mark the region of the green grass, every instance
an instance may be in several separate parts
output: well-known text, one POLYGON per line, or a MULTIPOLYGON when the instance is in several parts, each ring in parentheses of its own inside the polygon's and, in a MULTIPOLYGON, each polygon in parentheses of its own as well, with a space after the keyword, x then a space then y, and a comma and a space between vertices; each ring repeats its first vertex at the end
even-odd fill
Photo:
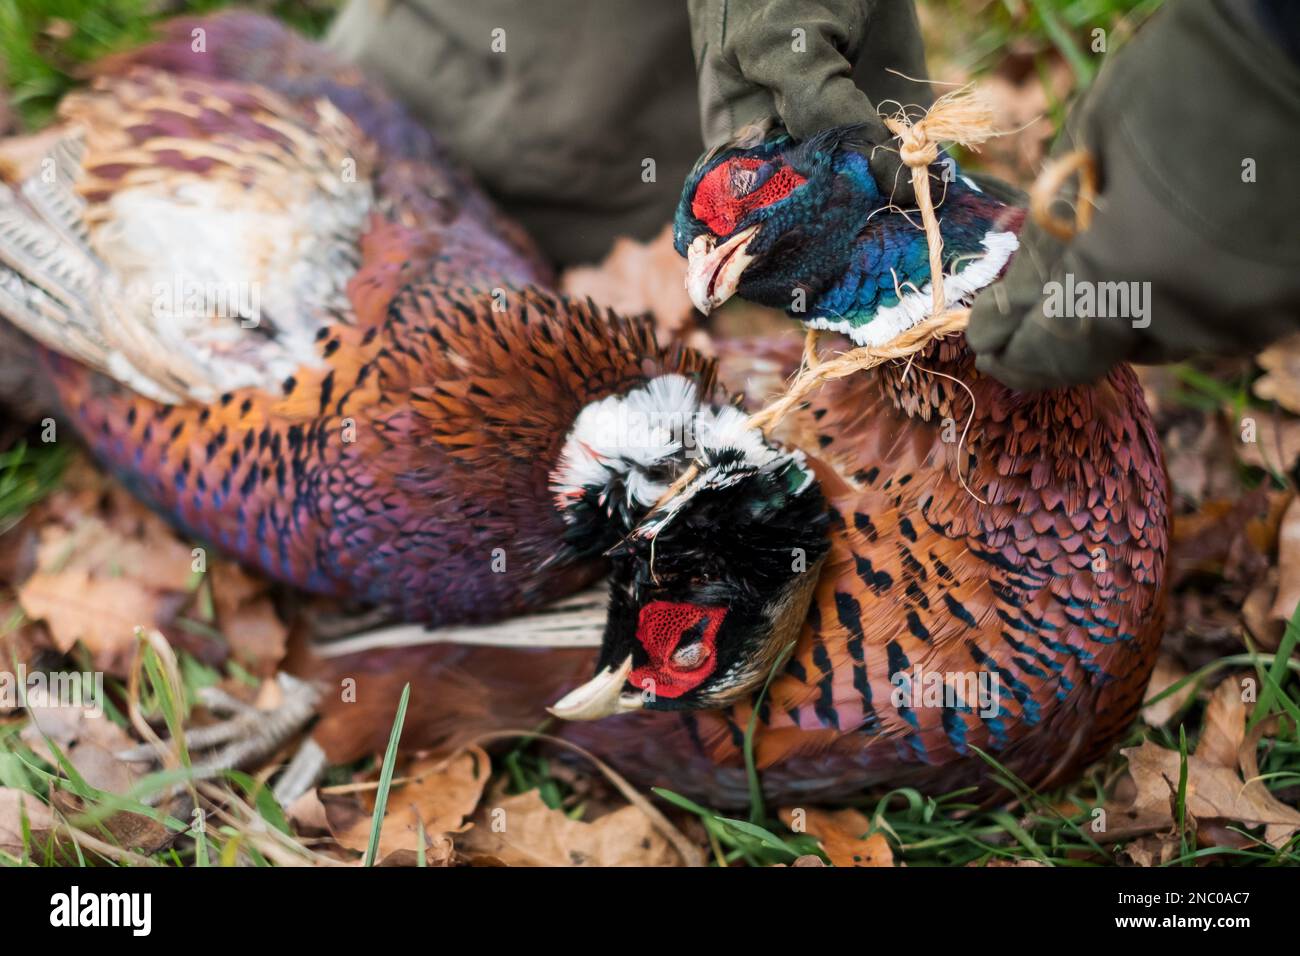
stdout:
POLYGON ((410 683, 404 686, 398 705, 381 769, 368 846, 364 859, 364 865, 368 867, 376 864, 382 828, 396 763, 402 727, 403 727, 410 697, 410 683))
MULTIPOLYGON (((24 826, 22 852, 17 856, 0 853, 0 865, 158 866, 269 865, 322 862, 320 856, 293 837, 284 813, 264 783, 241 771, 228 771, 215 780, 196 781, 183 745, 179 748, 183 765, 146 774, 125 795, 99 790, 85 780, 52 739, 44 738, 53 761, 37 753, 20 736, 17 724, 0 725, 0 786, 20 789, 51 808, 57 824, 49 833, 24 826), (139 847, 119 843, 110 825, 119 813, 146 817, 171 834, 170 846, 150 854, 142 854, 139 847), (195 804, 204 812, 182 820, 152 805, 177 787, 188 789, 195 804)), ((142 717, 183 733, 187 701, 201 685, 189 685, 190 675, 203 680, 202 670, 185 667, 183 660, 164 659, 148 641, 143 644, 139 706, 142 717)), ((105 708, 108 718, 129 731, 129 723, 118 708, 105 708)), ((392 758, 386 759, 379 813, 392 775, 392 758)), ((400 710, 393 738, 400 731, 400 710)))
MULTIPOLYGON (((262 783, 239 771, 200 785, 199 798, 210 824, 200 828, 147 804, 149 799, 190 780, 186 767, 146 775, 128 794, 113 794, 91 788, 53 745, 54 761, 45 760, 19 739, 15 725, 0 727, 0 786, 17 788, 50 805, 60 793, 81 803, 79 813, 62 815, 58 839, 51 841, 30 833, 20 857, 0 859, 0 865, 48 864, 197 866, 247 864, 276 865, 275 852, 311 863, 315 854, 291 836, 283 811, 262 783), (115 843, 105 821, 124 811, 143 815, 176 834, 172 846, 145 857, 115 843)), ((1028 860, 1051 866, 1114 866, 1124 845, 1098 842, 1089 828, 1092 811, 1107 802, 1124 764, 1117 752, 1067 788, 1047 793, 1034 791, 1005 769, 994 754, 979 754, 1010 796, 1006 807, 980 808, 968 789, 935 796, 908 787, 867 795, 853 803, 891 843, 898 860, 910 866, 962 866, 1028 860)), ((1281 717, 1283 729, 1259 742, 1260 779, 1270 790, 1293 802, 1300 785, 1300 734, 1292 715, 1300 712, 1300 660, 1252 651, 1215 660, 1166 691, 1173 694, 1189 682, 1207 690, 1229 672, 1251 669, 1261 676, 1260 715, 1281 717)), ((788 864, 819 849, 812 836, 792 832, 754 801, 748 815, 718 811, 665 789, 653 791, 679 813, 696 817, 705 828, 714 866, 788 864)), ((188 702, 211 680, 212 671, 180 654, 172 667, 147 647, 140 690, 140 709, 151 721, 181 729, 188 702)), ((530 737, 494 758, 494 776, 514 792, 536 789, 549 805, 581 820, 586 808, 530 737)), ((1218 865, 1300 865, 1300 839, 1277 850, 1263 843, 1258 831, 1235 828, 1255 842, 1244 849, 1221 847, 1195 848, 1192 834, 1185 831, 1186 778, 1179 781, 1175 817, 1184 846, 1170 866, 1212 861, 1218 865)), ((1194 750, 1205 711, 1199 701, 1168 728, 1134 727, 1120 746, 1134 746, 1146 739, 1183 754, 1194 750)), ((407 701, 405 692, 397 706, 390 743, 382 760, 368 862, 374 859, 407 701)), ((346 782, 358 767, 334 768, 332 780, 346 782)), ((128 720, 112 708, 108 716, 129 730, 128 720)), ((1288 630, 1292 646, 1300 628, 1288 630)))
POLYGON ((0 534, 12 527, 26 514, 29 509, 57 487, 69 457, 66 447, 54 444, 29 445, 23 440, 6 451, 0 452, 0 534))
POLYGON ((1069 98, 1089 88, 1105 56, 1120 48, 1137 27, 1161 6, 1164 0, 920 0, 930 10, 935 27, 928 36, 931 60, 942 60, 963 75, 978 76, 996 70, 1011 51, 1018 57, 1028 57, 1048 101, 1050 117, 1058 130, 1065 120, 1069 98), (1055 57, 1065 62, 1070 70, 1071 82, 1063 97, 1057 94, 1047 66, 1055 57), (1104 29, 1104 53, 1094 52, 1094 29, 1104 29))
POLYGON ((1035 58, 1051 54, 1060 56, 1070 66, 1079 88, 1085 88, 1094 79, 1100 55, 1093 52, 1093 29, 1106 30, 1106 52, 1111 52, 1163 4, 1164 0, 927 0, 920 0, 932 12, 934 21, 943 25, 943 35, 928 37, 933 45, 941 45, 953 61, 975 75, 995 70, 1011 49, 1035 58))
MULTIPOLYGON (((100 57, 129 47, 148 39, 154 21, 164 16, 206 13, 231 5, 228 0, 175 0, 165 3, 154 0, 0 0, 0 80, 9 92, 10 102, 28 129, 37 129, 49 121, 60 98, 79 81, 84 65, 100 57)), ((309 35, 318 35, 327 24, 337 3, 332 0, 276 0, 237 4, 281 17, 309 35)))

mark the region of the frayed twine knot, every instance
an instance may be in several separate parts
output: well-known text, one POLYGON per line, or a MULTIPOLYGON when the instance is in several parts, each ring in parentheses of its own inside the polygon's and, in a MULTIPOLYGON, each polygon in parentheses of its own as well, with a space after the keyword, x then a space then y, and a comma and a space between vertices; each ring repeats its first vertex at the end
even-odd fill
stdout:
POLYGON ((943 288, 943 243, 930 189, 929 167, 938 159, 940 142, 948 141, 972 148, 995 134, 992 108, 984 97, 968 85, 939 97, 927 113, 914 123, 904 110, 884 120, 887 126, 900 142, 900 158, 910 169, 915 194, 928 243, 932 298, 932 312, 938 314, 946 309, 946 300, 943 288))
POLYGON ((925 168, 937 161, 939 149, 938 144, 928 141, 922 128, 914 126, 905 131, 901 136, 899 154, 904 164, 912 168, 925 168))

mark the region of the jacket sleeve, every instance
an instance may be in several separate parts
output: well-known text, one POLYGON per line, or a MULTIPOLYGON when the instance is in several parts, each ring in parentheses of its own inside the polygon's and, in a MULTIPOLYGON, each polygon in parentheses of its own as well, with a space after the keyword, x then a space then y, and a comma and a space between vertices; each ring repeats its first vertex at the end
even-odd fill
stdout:
POLYGON ((1183 0, 1164 9, 1103 70, 1094 88, 1074 110, 1056 152, 1083 146, 1093 155, 1099 174, 1098 204, 1091 228, 1063 245, 1029 223, 1022 236, 1022 247, 1004 280, 986 289, 975 302, 967 335, 980 369, 1017 388, 1048 388, 1094 380, 1119 361, 1176 361, 1197 354, 1244 354, 1300 327, 1300 230, 1295 229, 1296 206, 1282 197, 1294 193, 1295 130, 1300 128, 1300 68, 1273 34, 1256 0, 1183 0))
POLYGON ((700 74, 706 145, 712 147, 726 141, 745 125, 778 117, 797 140, 833 125, 867 124, 885 131, 873 104, 853 80, 853 68, 868 28, 868 11, 864 0, 692 0, 690 6, 693 42, 700 74))

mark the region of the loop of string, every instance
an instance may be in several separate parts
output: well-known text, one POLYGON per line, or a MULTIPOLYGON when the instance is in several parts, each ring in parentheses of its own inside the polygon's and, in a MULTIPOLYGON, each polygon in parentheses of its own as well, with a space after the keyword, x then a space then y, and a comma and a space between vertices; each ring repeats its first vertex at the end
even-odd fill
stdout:
MULTIPOLYGON (((807 331, 801 367, 782 394, 748 418, 747 425, 767 434, 822 384, 895 360, 912 357, 932 342, 965 330, 969 319, 969 308, 948 309, 943 287, 942 237, 931 194, 929 168, 938 158, 940 142, 951 142, 972 148, 995 134, 991 108, 969 85, 939 97, 928 112, 915 123, 902 111, 884 121, 900 142, 900 158, 909 167, 928 246, 932 297, 932 314, 884 345, 859 347, 824 359, 817 350, 818 331, 807 331)), ((1095 170, 1091 156, 1083 149, 1048 162, 1030 190, 1030 214, 1043 229, 1064 242, 1089 226, 1095 201, 1095 170), (1051 211, 1065 183, 1076 173, 1079 179, 1075 218, 1073 224, 1051 211)), ((655 509, 687 486, 699 472, 694 462, 663 494, 655 509)), ((958 382, 971 396, 973 420, 975 399, 966 383, 958 382)), ((966 484, 959 465, 959 478, 968 492, 978 499, 966 484)), ((919 371, 954 378, 935 371, 916 366, 919 371)), ((969 419, 962 434, 963 442, 971 423, 969 419)))

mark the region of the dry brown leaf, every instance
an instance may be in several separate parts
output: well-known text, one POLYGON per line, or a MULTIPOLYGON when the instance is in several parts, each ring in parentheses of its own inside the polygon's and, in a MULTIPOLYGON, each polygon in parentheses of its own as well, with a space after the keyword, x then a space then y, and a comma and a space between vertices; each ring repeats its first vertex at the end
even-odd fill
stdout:
MULTIPOLYGON (((46 654, 53 653, 53 643, 45 626, 27 619, 15 599, 0 599, 0 621, 7 622, 7 626, 0 630, 0 661, 4 662, 0 669, 7 671, 13 678, 15 665, 25 668, 29 674, 41 669, 42 661, 46 654)), ((0 716, 21 710, 16 695, 2 694, 0 698, 0 716)))
MULTIPOLYGON (((389 795, 380 838, 378 855, 381 860, 401 850, 418 852, 423 828, 425 848, 437 863, 448 863, 453 855, 453 845, 448 835, 463 832, 467 820, 478 804, 490 773, 490 761, 480 748, 470 748, 449 759, 428 757, 416 761, 403 772, 404 782, 395 783, 389 795)), ((364 852, 369 844, 373 807, 332 801, 325 805, 326 820, 336 841, 349 849, 364 852)))
POLYGON ((466 852, 485 855, 510 866, 677 866, 681 860, 669 842, 657 831, 649 818, 636 806, 625 806, 588 823, 571 819, 562 811, 549 809, 536 790, 513 796, 500 796, 485 802, 474 819, 475 826, 456 841, 466 852))
POLYGON ((1292 493, 1275 491, 1263 486, 1234 498, 1209 500, 1194 514, 1178 515, 1174 518, 1168 567, 1172 586, 1176 587, 1190 577, 1201 575, 1217 575, 1239 588, 1239 601, 1272 565, 1282 516, 1293 497, 1292 493))
MULTIPOLYGON (((31 721, 20 734, 21 739, 37 753, 52 763, 58 763, 50 744, 54 744, 77 772, 90 786, 109 793, 126 794, 149 769, 148 763, 120 761, 116 753, 137 743, 123 729, 102 713, 88 708, 64 706, 28 706, 31 721)), ((116 845, 148 854, 169 845, 177 836, 174 832, 146 816, 126 811, 119 811, 99 821, 95 826, 102 827, 113 836, 116 845)), ((71 794, 60 791, 53 796, 53 803, 65 817, 73 819, 86 808, 83 801, 71 794)))
POLYGON ((1237 496, 1241 488, 1235 454, 1240 445, 1240 434, 1228 428, 1225 420, 1216 414, 1182 418, 1163 431, 1161 436, 1175 505, 1185 504, 1198 505, 1203 501, 1237 496))
POLYGON ((1235 770, 1239 764, 1239 756, 1245 740, 1247 712, 1240 681, 1237 677, 1230 676, 1222 680, 1216 688, 1206 709, 1202 733, 1195 750, 1195 756, 1211 764, 1235 770))
MULTIPOLYGON (((1244 779, 1256 786, 1264 786, 1259 780, 1260 773, 1258 765, 1258 744, 1265 735, 1277 735, 1280 719, 1276 714, 1260 722, 1248 732, 1239 752, 1239 765, 1244 779)), ((1285 843, 1295 831, 1295 827, 1289 823, 1270 824, 1265 829, 1265 839, 1270 845, 1277 846, 1285 843)))
POLYGON ((94 788, 118 794, 126 793, 148 769, 147 764, 127 763, 116 758, 117 752, 135 746, 135 741, 119 726, 104 714, 87 708, 67 706, 32 706, 28 708, 32 722, 19 735, 35 752, 54 763, 55 758, 47 743, 47 739, 53 742, 83 778, 94 788))
MULTIPOLYGON (((1189 681, 1177 691, 1152 705, 1142 707, 1141 718, 1148 726, 1157 727, 1168 723, 1184 706, 1189 699, 1196 693, 1196 683, 1189 681)), ((1168 654, 1162 652, 1158 658, 1144 697, 1144 702, 1153 698, 1187 676, 1188 672, 1178 661, 1168 654)))
POLYGON ((1254 381, 1253 390, 1258 397, 1267 401, 1275 401, 1290 412, 1300 414, 1300 333, 1273 344, 1258 355, 1255 360, 1267 373, 1254 381))
POLYGON ((1181 854, 1181 841, 1175 832, 1157 834, 1150 834, 1128 842, 1121 851, 1121 855, 1137 866, 1144 867, 1164 866, 1181 854))
POLYGON ((39 570, 57 573, 58 569, 74 566, 88 568, 106 577, 128 576, 138 581, 150 583, 159 590, 185 590, 191 577, 193 560, 192 548, 172 535, 169 530, 147 513, 138 514, 133 507, 129 515, 121 515, 129 524, 129 531, 122 528, 120 522, 110 523, 97 517, 82 518, 71 532, 53 527, 44 529, 37 557, 39 570))
POLYGON ((1237 446, 1238 457, 1245 464, 1271 472, 1282 473, 1289 471, 1300 455, 1300 420, 1287 417, 1267 415, 1255 415, 1255 441, 1240 441, 1237 446))
POLYGON ((55 817, 48 806, 30 794, 14 788, 0 787, 0 851, 21 858, 23 854, 23 822, 24 816, 31 833, 31 842, 27 850, 34 856, 42 852, 56 826, 55 817))
MULTIPOLYGON (((890 867, 894 865, 893 852, 884 834, 879 832, 863 837, 871 828, 871 821, 858 810, 850 808, 831 811, 813 808, 801 808, 804 832, 816 838, 832 864, 838 867, 890 867)), ((798 811, 791 807, 779 811, 780 820, 792 828, 798 811)))
POLYGON ((1200 846, 1227 847, 1238 849, 1243 849, 1257 846, 1256 841, 1225 824, 1214 821, 1198 822, 1196 833, 1196 838, 1200 846))
MULTIPOLYGON (((85 831, 102 838, 107 834, 112 844, 123 849, 147 855, 154 853, 172 844, 179 834, 147 816, 127 811, 119 811, 84 827, 85 831)), ((88 803, 75 795, 60 789, 53 794, 52 802, 62 816, 75 826, 79 824, 79 816, 89 809, 88 803)))
MULTIPOLYGON (((1199 820, 1238 823, 1249 827, 1265 825, 1265 839, 1273 846, 1280 846, 1300 828, 1300 812, 1276 799, 1257 778, 1245 782, 1233 768, 1217 765, 1192 753, 1188 758, 1187 811, 1193 825, 1199 820)), ((1146 740, 1141 746, 1122 750, 1129 762, 1129 772, 1137 788, 1136 796, 1130 806, 1107 805, 1107 837, 1113 839, 1168 830, 1175 825, 1173 805, 1179 782, 1180 758, 1177 753, 1146 740)))
POLYGON ((285 816, 297 832, 327 833, 331 830, 326 807, 321 798, 319 790, 313 789, 302 794, 285 808, 285 816))
POLYGON ((66 654, 79 640, 85 644, 98 668, 114 674, 125 674, 128 668, 136 627, 157 627, 162 606, 159 593, 135 581, 94 578, 86 568, 71 568, 54 574, 38 572, 21 587, 18 596, 26 614, 47 624, 57 649, 66 654))
POLYGON ((264 677, 273 675, 286 653, 288 629, 277 614, 266 582, 253 577, 231 562, 220 561, 211 566, 213 600, 219 629, 226 637, 233 656, 250 671, 264 677))
POLYGON ((1282 517, 1278 532, 1278 558, 1277 562, 1278 588, 1271 611, 1273 617, 1282 621, 1289 621, 1300 603, 1300 498, 1295 498, 1288 505, 1282 517))
POLYGON ((1273 616, 1276 595, 1278 591, 1278 573, 1276 568, 1269 570, 1258 584, 1250 590, 1241 606, 1241 621, 1257 645, 1268 651, 1275 650, 1279 645, 1285 629, 1285 623, 1273 616))
POLYGON ((561 277, 562 291, 572 296, 589 297, 598 304, 626 315, 651 313, 662 338, 671 338, 688 324, 694 309, 685 288, 686 261, 674 250, 671 224, 645 244, 625 237, 616 240, 610 253, 600 265, 572 268, 561 277))
POLYGON ((233 563, 206 555, 216 616, 211 623, 227 640, 200 638, 181 628, 168 627, 193 601, 194 550, 160 519, 115 484, 109 483, 77 462, 70 469, 66 484, 40 507, 34 572, 17 588, 18 601, 29 618, 44 621, 56 650, 66 653, 80 640, 89 649, 97 669, 120 675, 126 673, 134 648, 136 627, 169 629, 174 640, 209 664, 220 664, 230 653, 252 672, 269 677, 286 654, 287 630, 275 611, 266 582, 245 573, 233 563))
POLYGON ((56 647, 65 654, 80 640, 90 652, 96 668, 117 674, 126 673, 133 650, 135 628, 162 626, 174 611, 176 602, 168 600, 168 592, 183 592, 191 573, 191 550, 169 534, 151 541, 127 537, 96 517, 86 516, 73 531, 54 524, 42 530, 37 559, 37 571, 18 588, 18 599, 28 617, 45 621, 56 647))

